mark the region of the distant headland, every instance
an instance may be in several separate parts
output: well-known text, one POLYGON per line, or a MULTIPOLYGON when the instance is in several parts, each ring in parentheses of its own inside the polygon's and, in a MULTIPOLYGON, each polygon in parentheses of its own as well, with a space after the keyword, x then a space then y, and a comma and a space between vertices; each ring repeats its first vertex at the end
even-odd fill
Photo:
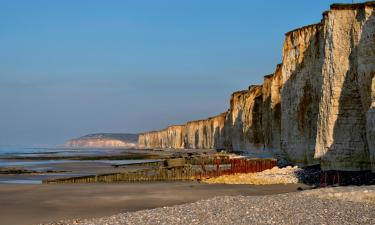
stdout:
POLYGON ((65 147, 69 147, 100 148, 136 148, 137 146, 138 138, 138 134, 120 133, 94 133, 96 134, 91 134, 87 135, 77 138, 72 139, 68 141, 64 144, 65 147))

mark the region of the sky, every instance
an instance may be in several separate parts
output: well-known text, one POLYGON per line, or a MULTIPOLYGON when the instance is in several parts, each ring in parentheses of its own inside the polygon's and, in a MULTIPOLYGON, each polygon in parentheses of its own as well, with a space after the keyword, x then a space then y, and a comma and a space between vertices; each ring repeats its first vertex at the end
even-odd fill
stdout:
MULTIPOLYGON (((91 133, 109 132, 133 133, 164 128, 172 124, 181 124, 190 120, 201 119, 227 111, 230 94, 237 90, 245 89, 252 84, 262 84, 263 76, 273 72, 276 64, 281 62, 282 46, 285 32, 320 21, 322 12, 328 9, 330 4, 337 1, 323 0, 269 0, 265 1, 233 0, 130 0, 66 0, 62 1, 40 0, 0 0, 0 145, 22 145, 33 146, 62 144, 69 139, 91 133)), ((352 1, 342 0, 347 3, 352 1)))

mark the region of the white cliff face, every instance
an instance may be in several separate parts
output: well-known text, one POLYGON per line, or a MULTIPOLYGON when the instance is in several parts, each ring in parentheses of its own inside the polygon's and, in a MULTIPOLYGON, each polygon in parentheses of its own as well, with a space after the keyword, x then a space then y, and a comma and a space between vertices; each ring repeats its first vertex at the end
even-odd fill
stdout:
POLYGON ((131 134, 111 133, 102 133, 98 134, 92 134, 84 136, 74 139, 70 140, 64 144, 67 147, 100 148, 136 148, 137 146, 138 135, 136 134, 131 134))
POLYGON ((185 147, 184 144, 185 127, 182 125, 174 125, 160 131, 155 131, 144 133, 139 136, 138 142, 139 148, 164 148, 181 149, 185 147))
POLYGON ((322 85, 321 79, 322 55, 322 49, 321 24, 315 24, 292 31, 286 34, 283 50, 283 56, 281 90, 281 148, 286 154, 290 160, 296 163, 307 165, 317 164, 314 158, 316 131, 316 124, 318 113, 318 107, 322 85))
POLYGON ((192 121, 183 126, 183 135, 173 133, 166 138, 164 131, 147 133, 140 136, 139 143, 143 146, 163 148, 167 146, 190 148, 225 148, 229 150, 250 151, 266 151, 286 157, 290 162, 302 165, 320 164, 324 170, 375 170, 375 11, 375 2, 357 4, 332 5, 330 11, 325 12, 320 23, 300 28, 286 34, 283 50, 283 61, 272 75, 265 76, 263 86, 251 86, 248 90, 232 93, 228 114, 219 116, 215 123, 210 120, 192 121))
POLYGON ((263 103, 262 112, 262 122, 264 145, 264 150, 274 153, 280 154, 281 152, 280 140, 281 136, 281 104, 280 100, 281 80, 282 65, 280 63, 276 69, 274 74, 270 75, 264 77, 264 80, 262 92, 263 103))
POLYGON ((371 168, 370 154, 373 150, 369 148, 368 138, 367 133, 371 124, 371 109, 369 114, 368 112, 371 106, 371 81, 374 75, 375 69, 375 51, 374 32, 375 26, 372 5, 357 7, 333 7, 331 11, 327 12, 323 21, 324 31, 324 52, 325 56, 322 71, 323 82, 322 97, 320 101, 318 122, 317 145, 315 156, 321 160, 322 169, 355 170, 367 170, 371 168))
POLYGON ((66 147, 74 147, 93 148, 107 148, 105 147, 112 148, 136 148, 137 146, 137 144, 135 143, 131 143, 123 141, 117 140, 109 140, 111 139, 105 140, 94 139, 92 140, 76 140, 70 141, 65 144, 66 147))
POLYGON ((230 108, 226 124, 226 133, 227 142, 230 143, 232 150, 239 151, 262 151, 264 146, 263 142, 262 117, 262 107, 263 103, 262 92, 262 86, 250 86, 248 90, 233 93, 230 102, 230 108))
POLYGON ((163 148, 180 149, 184 148, 191 149, 224 149, 224 124, 226 116, 226 112, 219 115, 205 120, 191 121, 184 125, 179 125, 171 126, 165 129, 160 131, 156 131, 148 132, 141 134, 139 138, 139 148, 163 148))

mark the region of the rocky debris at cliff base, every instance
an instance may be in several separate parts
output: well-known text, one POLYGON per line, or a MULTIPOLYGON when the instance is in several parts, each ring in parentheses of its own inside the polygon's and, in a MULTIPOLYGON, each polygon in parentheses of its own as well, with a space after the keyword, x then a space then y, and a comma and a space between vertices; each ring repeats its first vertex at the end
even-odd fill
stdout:
POLYGON ((168 225, 195 224, 256 224, 260 225, 267 224, 279 224, 283 225, 298 224, 338 224, 342 225, 365 224, 375 224, 375 201, 365 198, 356 198, 360 201, 352 201, 352 198, 334 198, 328 197, 333 194, 345 196, 345 193, 357 193, 354 195, 360 195, 375 192, 375 186, 366 186, 362 187, 354 186, 347 187, 318 189, 284 194, 260 196, 224 196, 182 205, 145 210, 134 212, 123 213, 107 217, 92 219, 79 219, 52 223, 49 225, 70 225, 74 224, 87 225, 102 225, 109 224, 114 225, 137 224, 164 224, 168 225))
POLYGON ((250 184, 259 185, 276 184, 280 184, 299 183, 306 175, 304 170, 296 166, 292 167, 288 166, 284 168, 275 167, 261 172, 255 173, 244 173, 229 175, 225 175, 214 178, 209 179, 203 181, 209 183, 237 184, 250 184))

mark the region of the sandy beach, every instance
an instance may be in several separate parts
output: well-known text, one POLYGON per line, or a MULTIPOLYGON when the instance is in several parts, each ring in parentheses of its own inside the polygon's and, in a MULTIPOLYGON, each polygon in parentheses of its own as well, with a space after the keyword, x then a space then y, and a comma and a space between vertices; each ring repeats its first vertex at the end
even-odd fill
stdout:
POLYGON ((277 185, 256 186, 252 185, 203 184, 195 182, 172 182, 170 183, 128 183, 106 184, 76 184, 40 185, 26 184, 22 185, 18 184, 4 184, 0 185, 0 200, 1 204, 0 217, 0 225, 27 225, 43 223, 49 223, 55 221, 77 218, 96 218, 120 213, 189 203, 218 196, 235 196, 239 195, 243 196, 264 195, 284 193, 297 191, 298 187, 309 188, 301 184, 277 185))

